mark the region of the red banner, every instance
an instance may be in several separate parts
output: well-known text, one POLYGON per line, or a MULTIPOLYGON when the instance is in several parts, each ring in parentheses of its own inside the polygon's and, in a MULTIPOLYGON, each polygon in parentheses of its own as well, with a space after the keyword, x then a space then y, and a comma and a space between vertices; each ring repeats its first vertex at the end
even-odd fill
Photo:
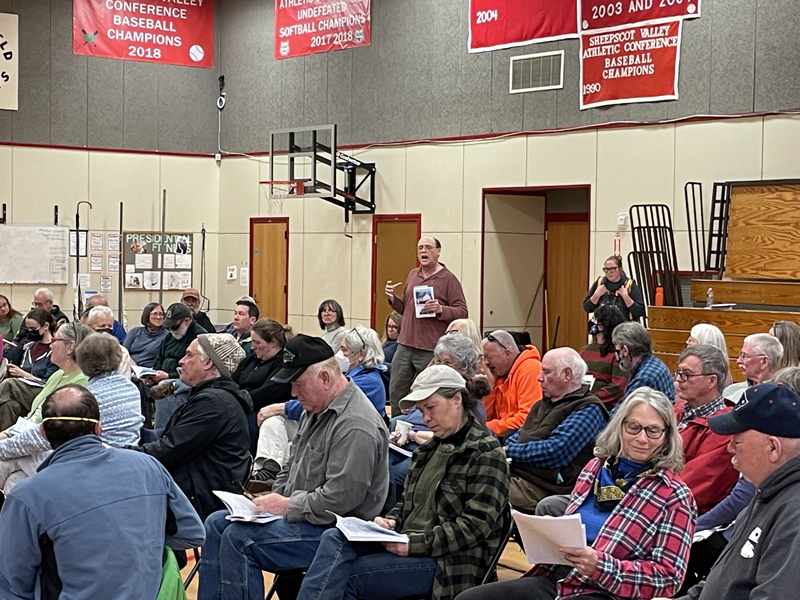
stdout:
POLYGON ((470 0, 470 25, 469 52, 480 52, 522 45, 530 43, 577 37, 577 0, 470 0))
POLYGON ((73 0, 73 53, 81 55, 197 67, 211 68, 214 64, 214 0, 73 0))
POLYGON ((678 99, 678 71, 682 21, 674 21, 668 23, 619 28, 590 34, 581 34, 581 109, 607 105, 678 99))
POLYGON ((368 46, 371 41, 371 23, 370 0, 275 0, 275 59, 282 59, 355 47, 368 46))
POLYGON ((592 30, 657 21, 695 18, 700 17, 700 0, 578 0, 580 7, 580 18, 582 31, 592 30))

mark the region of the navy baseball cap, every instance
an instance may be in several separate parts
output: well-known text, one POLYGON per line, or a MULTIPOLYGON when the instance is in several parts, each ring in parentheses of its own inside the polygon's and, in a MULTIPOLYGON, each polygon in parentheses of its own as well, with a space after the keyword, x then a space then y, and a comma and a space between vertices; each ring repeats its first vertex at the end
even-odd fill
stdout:
POLYGON ((754 430, 773 436, 788 438, 800 438, 800 396, 791 389, 781 384, 765 383, 750 387, 746 390, 742 399, 731 411, 721 415, 708 418, 708 425, 716 433, 722 435, 730 435, 750 430, 754 430))
POLYGON ((283 359, 283 367, 270 380, 280 383, 290 383, 302 375, 309 366, 322 362, 334 356, 332 348, 326 341, 319 337, 314 337, 302 334, 298 334, 288 342, 284 350, 283 359))

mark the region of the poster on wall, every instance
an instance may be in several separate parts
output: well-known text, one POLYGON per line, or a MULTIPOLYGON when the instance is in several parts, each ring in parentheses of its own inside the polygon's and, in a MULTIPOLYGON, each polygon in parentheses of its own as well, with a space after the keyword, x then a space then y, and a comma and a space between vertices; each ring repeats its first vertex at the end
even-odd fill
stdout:
POLYGON ((162 0, 139 0, 132 2, 125 0, 73 0, 73 54, 185 66, 209 68, 214 67, 214 0, 186 0, 166 2, 162 0))
POLYGON ((523 45, 530 43, 572 38, 578 38, 577 0, 470 0, 469 20, 469 52, 481 52, 523 45))
POLYGON ((0 13, 0 109, 13 110, 18 110, 18 15, 12 14, 0 13))
POLYGON ((371 41, 371 0, 275 0, 275 59, 282 59, 370 45, 371 41))
POLYGON ((682 21, 674 21, 669 23, 625 27, 581 34, 580 109, 620 104, 678 99, 678 83, 682 21))
POLYGON ((580 10, 579 19, 582 31, 587 31, 627 25, 691 19, 700 17, 700 8, 701 0, 578 0, 580 10))
POLYGON ((167 233, 140 231, 142 232, 124 232, 122 240, 123 246, 123 259, 125 278, 125 290, 181 290, 191 286, 193 250, 193 237, 191 233, 167 233))

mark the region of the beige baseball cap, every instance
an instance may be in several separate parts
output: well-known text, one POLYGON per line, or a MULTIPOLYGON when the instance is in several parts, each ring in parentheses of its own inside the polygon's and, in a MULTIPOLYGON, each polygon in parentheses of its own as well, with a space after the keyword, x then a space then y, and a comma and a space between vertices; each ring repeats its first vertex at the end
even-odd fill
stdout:
POLYGON ((428 398, 441 388, 456 388, 466 393, 466 383, 464 377, 453 368, 445 365, 433 365, 428 367, 417 376, 412 385, 410 393, 400 400, 399 405, 402 410, 406 410, 412 408, 416 402, 424 400, 428 398))

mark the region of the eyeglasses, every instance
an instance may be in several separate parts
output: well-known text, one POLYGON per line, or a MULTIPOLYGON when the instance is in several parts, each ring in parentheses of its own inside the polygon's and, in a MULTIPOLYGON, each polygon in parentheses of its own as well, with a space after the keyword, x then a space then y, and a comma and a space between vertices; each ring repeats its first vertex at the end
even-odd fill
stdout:
POLYGON ((610 273, 618 270, 620 268, 618 267, 613 267, 607 268, 609 267, 605 267, 602 269, 604 273, 610 273))
POLYGON ((766 355, 764 354, 749 354, 742 352, 741 351, 738 355, 738 359, 746 360, 753 357, 766 357, 766 355))
POLYGON ((621 361, 623 357, 622 352, 625 347, 625 346, 620 347, 622 348, 616 349, 615 347, 614 353, 615 357, 618 362, 621 361))
POLYGON ((51 342, 52 343, 54 343, 58 341, 64 342, 67 341, 63 338, 56 337, 52 337, 51 342))
POLYGON ((673 374, 674 378, 682 382, 686 382, 693 377, 706 376, 711 375, 702 373, 696 374, 686 371, 676 370, 673 374))
POLYGON ((31 306, 34 308, 43 308, 44 304, 45 303, 37 302, 32 302, 31 306))
POLYGON ((505 350, 508 350, 507 346, 505 345, 496 338, 493 334, 490 333, 486 335, 486 339, 490 342, 492 342, 496 343, 500 346, 505 350))
POLYGON ((362 349, 366 349, 366 345, 367 345, 364 339, 361 334, 360 334, 356 328, 354 328, 350 331, 356 333, 361 343, 361 347, 362 349))
POLYGON ((623 429, 629 434, 633 436, 637 435, 644 429, 646 436, 651 439, 660 439, 663 435, 666 429, 653 426, 644 427, 635 421, 627 421, 623 421, 623 429))
POLYGON ((397 325, 389 324, 386 327, 387 330, 396 330, 400 328, 397 325))
POLYGON ((159 313, 153 312, 149 315, 153 318, 160 319, 164 319, 165 317, 164 313, 159 313))

